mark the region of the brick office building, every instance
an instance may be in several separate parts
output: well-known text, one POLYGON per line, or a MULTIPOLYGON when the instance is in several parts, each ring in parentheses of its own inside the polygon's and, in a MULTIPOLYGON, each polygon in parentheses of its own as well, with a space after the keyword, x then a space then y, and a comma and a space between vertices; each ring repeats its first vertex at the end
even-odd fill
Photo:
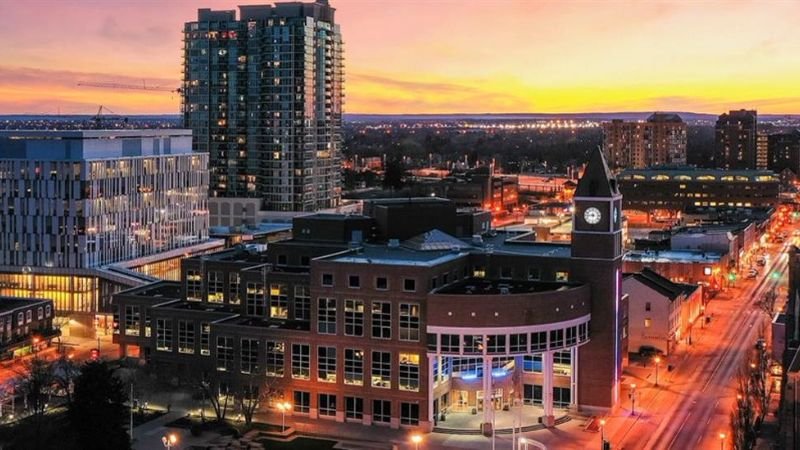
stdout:
POLYGON ((480 412, 483 431, 490 429, 494 413, 509 405, 532 405, 527 414, 543 415, 543 422, 552 426, 558 408, 604 411, 618 406, 623 345, 620 298, 621 240, 620 220, 621 198, 600 152, 595 152, 576 191, 573 245, 532 242, 529 234, 493 233, 480 234, 458 223, 453 205, 438 199, 396 200, 371 205, 369 216, 317 215, 294 219, 293 239, 273 244, 264 252, 235 249, 184 261, 182 283, 160 282, 116 295, 118 332, 115 336, 124 356, 141 358, 165 372, 221 379, 231 387, 257 376, 278 388, 293 405, 293 413, 345 422, 431 429, 442 415, 480 412), (414 217, 421 208, 428 218, 439 218, 448 232, 440 231, 435 224, 410 237, 405 217, 414 217))

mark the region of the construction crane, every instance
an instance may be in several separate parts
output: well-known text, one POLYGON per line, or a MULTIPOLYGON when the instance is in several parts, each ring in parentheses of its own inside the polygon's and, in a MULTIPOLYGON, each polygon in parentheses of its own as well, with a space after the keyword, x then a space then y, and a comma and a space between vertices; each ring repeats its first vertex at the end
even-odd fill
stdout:
POLYGON ((143 80, 142 85, 108 82, 97 82, 87 81, 85 82, 78 82, 77 85, 81 86, 103 88, 111 89, 134 90, 157 91, 175 93, 181 94, 182 88, 172 88, 160 86, 147 86, 143 80))
POLYGON ((103 121, 115 121, 122 120, 123 126, 127 126, 128 118, 124 118, 119 116, 109 116, 108 113, 116 115, 116 113, 104 106, 100 105, 97 113, 90 119, 94 124, 95 129, 103 129, 103 121), (102 113, 105 111, 105 115, 102 113))

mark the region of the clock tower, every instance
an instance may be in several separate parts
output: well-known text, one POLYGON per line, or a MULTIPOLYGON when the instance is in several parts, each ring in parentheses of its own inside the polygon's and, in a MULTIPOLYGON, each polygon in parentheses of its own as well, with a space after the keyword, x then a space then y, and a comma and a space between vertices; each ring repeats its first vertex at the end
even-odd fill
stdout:
POLYGON ((619 405, 619 386, 622 370, 622 347, 623 307, 621 303, 621 274, 623 250, 621 218, 622 198, 615 179, 609 170, 602 152, 599 148, 592 153, 575 191, 571 253, 570 280, 590 285, 592 294, 590 341, 578 351, 578 370, 582 388, 578 391, 578 401, 582 408, 601 412, 610 410, 619 405), (584 386, 592 386, 591 390, 584 386))

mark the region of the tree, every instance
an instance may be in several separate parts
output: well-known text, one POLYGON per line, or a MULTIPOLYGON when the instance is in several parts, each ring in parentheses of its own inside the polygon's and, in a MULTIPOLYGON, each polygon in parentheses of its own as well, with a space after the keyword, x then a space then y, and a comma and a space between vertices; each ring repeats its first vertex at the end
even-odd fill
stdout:
POLYGON ((282 391, 276 388, 274 378, 267 378, 266 381, 259 386, 258 382, 251 376, 247 383, 242 385, 235 395, 235 401, 245 420, 245 423, 248 427, 252 422, 253 416, 260 406, 266 403, 269 404, 275 398, 282 396, 282 391))
POLYGON ((129 435, 126 429, 128 409, 125 404, 126 397, 122 382, 114 376, 114 372, 105 361, 91 361, 82 366, 80 375, 75 379, 74 388, 74 398, 68 410, 69 423, 81 449, 86 450, 117 449, 126 450, 131 448, 129 435))
POLYGON ((19 387, 22 391, 28 408, 32 415, 38 419, 44 414, 54 379, 52 366, 49 362, 35 355, 34 357, 24 362, 19 380, 19 387))
POLYGON ((226 417, 230 399, 228 388, 215 376, 209 376, 205 374, 193 383, 195 387, 202 395, 202 399, 201 411, 205 410, 205 401, 208 400, 214 410, 217 421, 223 421, 226 417))
POLYGON ((80 372, 79 365, 69 357, 63 354, 58 359, 52 363, 52 368, 53 384, 61 391, 65 393, 67 405, 70 405, 72 401, 72 394, 74 387, 74 380, 79 376, 80 372))
POLYGON ((383 186, 384 188, 389 189, 398 190, 402 188, 404 184, 404 180, 406 173, 405 167, 401 159, 396 157, 387 160, 384 173, 383 186))

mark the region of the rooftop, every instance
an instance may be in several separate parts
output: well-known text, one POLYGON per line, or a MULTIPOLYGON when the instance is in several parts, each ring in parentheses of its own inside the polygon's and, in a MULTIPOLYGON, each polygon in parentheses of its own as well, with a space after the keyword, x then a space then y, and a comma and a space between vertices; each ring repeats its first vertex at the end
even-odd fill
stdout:
POLYGON ((722 255, 716 252, 711 252, 699 250, 665 250, 661 251, 645 250, 631 250, 625 254, 624 260, 629 261, 649 263, 707 263, 711 264, 720 262, 722 255))
POLYGON ((626 278, 633 278, 665 296, 672 301, 683 295, 689 296, 698 289, 697 285, 681 283, 675 283, 656 272, 648 268, 644 268, 641 272, 627 274, 626 278))
POLYGON ((432 267, 464 256, 468 252, 459 250, 416 250, 401 246, 397 246, 364 244, 362 247, 318 258, 316 259, 346 263, 367 264, 398 265, 426 267, 432 267))
POLYGON ((160 299, 164 301, 175 300, 181 298, 181 283, 176 281, 159 281, 157 282, 125 290, 119 293, 124 295, 133 296, 146 297, 156 299, 160 299))
POLYGON ((473 294, 482 295, 495 295, 522 294, 555 291, 568 289, 579 286, 580 284, 564 282, 522 281, 502 280, 493 280, 478 278, 470 278, 442 287, 435 291, 436 294, 467 295, 473 294))
POLYGON ((779 178, 774 172, 766 170, 742 170, 708 169, 685 166, 661 166, 645 169, 628 169, 621 172, 617 178, 621 180, 679 181, 734 182, 778 182, 779 178))
POLYGON ((247 326, 272 329, 286 330, 309 331, 310 329, 310 323, 306 321, 289 320, 267 319, 255 317, 248 317, 236 316, 221 321, 220 323, 228 325, 247 326))
POLYGON ((163 156, 184 154, 188 155, 193 154, 191 146, 192 130, 180 129, 139 129, 135 130, 22 130, 0 131, 0 159, 26 159, 74 161, 128 158, 147 156, 163 156))
POLYGON ((0 299, 0 313, 3 313, 15 310, 16 309, 22 307, 30 306, 42 303, 49 302, 49 300, 39 299, 34 299, 11 297, 2 296, 0 299))

